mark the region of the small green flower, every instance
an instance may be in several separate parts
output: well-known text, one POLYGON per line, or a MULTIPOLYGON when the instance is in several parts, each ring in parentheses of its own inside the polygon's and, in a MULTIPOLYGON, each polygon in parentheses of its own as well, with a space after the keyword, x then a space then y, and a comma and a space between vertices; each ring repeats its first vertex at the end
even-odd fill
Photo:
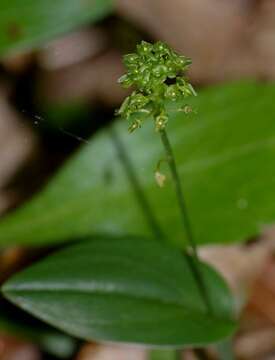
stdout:
POLYGON ((138 117, 130 124, 129 131, 131 132, 141 127, 143 120, 151 115, 155 121, 155 128, 158 132, 164 129, 168 121, 168 115, 165 109, 165 100, 176 101, 194 95, 195 91, 184 75, 191 63, 190 59, 178 54, 170 48, 167 44, 160 42, 153 44, 143 41, 137 46, 137 53, 129 54, 124 56, 124 64, 128 72, 119 79, 119 83, 125 88, 133 87, 135 89, 133 93, 126 98, 116 114, 129 120, 133 114, 138 117))

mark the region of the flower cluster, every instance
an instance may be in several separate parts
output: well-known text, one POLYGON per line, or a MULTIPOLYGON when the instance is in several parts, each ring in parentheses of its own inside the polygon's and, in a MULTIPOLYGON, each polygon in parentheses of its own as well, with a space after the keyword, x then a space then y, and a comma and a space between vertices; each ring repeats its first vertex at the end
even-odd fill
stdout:
POLYGON ((129 129, 131 132, 140 127, 145 117, 153 116, 155 123, 155 127, 157 131, 164 129, 168 120, 168 116, 165 107, 165 101, 170 100, 175 101, 189 96, 195 93, 191 85, 184 76, 184 74, 191 63, 190 59, 176 53, 165 43, 159 42, 153 44, 143 41, 137 47, 137 52, 124 56, 124 63, 127 69, 127 73, 118 80, 124 88, 135 87, 133 93, 127 97, 116 114, 129 119, 132 115, 136 115, 129 129))

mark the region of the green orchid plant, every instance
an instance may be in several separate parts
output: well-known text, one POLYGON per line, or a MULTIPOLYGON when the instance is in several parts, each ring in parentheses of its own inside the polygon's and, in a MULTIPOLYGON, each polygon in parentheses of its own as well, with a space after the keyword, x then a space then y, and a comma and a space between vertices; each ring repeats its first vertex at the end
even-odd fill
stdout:
MULTIPOLYGON (((119 79, 119 83, 125 88, 133 87, 133 92, 124 101, 119 109, 115 114, 130 121, 129 132, 131 133, 142 126, 143 122, 148 118, 153 119, 156 132, 160 134, 166 156, 165 160, 168 163, 174 185, 180 212, 183 229, 187 237, 189 247, 186 251, 191 255, 189 264, 194 276, 194 281, 196 282, 207 313, 211 315, 215 314, 210 295, 208 286, 202 270, 202 264, 199 259, 197 247, 188 213, 182 185, 182 179, 180 179, 175 159, 172 148, 166 129, 168 122, 170 109, 167 108, 167 103, 172 102, 176 104, 174 111, 182 111, 187 114, 193 110, 188 105, 182 106, 182 100, 192 96, 196 96, 196 92, 186 76, 186 72, 191 64, 191 59, 177 53, 166 44, 160 41, 153 44, 143 41, 137 47, 136 53, 132 53, 124 56, 124 64, 128 72, 119 79)), ((163 159, 158 162, 155 174, 155 178, 157 183, 160 187, 164 186, 167 177, 158 170, 163 159)), ((181 358, 180 351, 172 355, 176 358, 181 358)), ((150 358, 154 359, 154 352, 150 358)))
MULTIPOLYGON (((209 310, 211 308, 204 282, 200 273, 197 249, 192 230, 183 193, 181 181, 179 177, 175 160, 171 145, 166 131, 166 127, 169 117, 166 105, 167 101, 171 101, 176 102, 192 95, 196 95, 195 91, 185 75, 185 74, 192 62, 190 58, 178 54, 174 51, 166 44, 160 41, 153 44, 143 41, 137 47, 137 52, 130 54, 124 56, 124 64, 128 72, 119 79, 119 83, 125 88, 133 87, 134 91, 123 102, 119 110, 115 114, 132 122, 128 130, 132 132, 142 126, 143 121, 147 118, 153 118, 156 132, 160 133, 162 141, 166 154, 166 161, 168 162, 174 183, 182 220, 184 231, 186 232, 191 251, 195 261, 192 268, 195 272, 196 279, 198 280, 202 295, 209 310)), ((157 170, 155 176, 157 183, 162 187, 166 177, 157 170)), ((186 105, 183 110, 180 105, 176 110, 188 112, 191 110, 186 105)))

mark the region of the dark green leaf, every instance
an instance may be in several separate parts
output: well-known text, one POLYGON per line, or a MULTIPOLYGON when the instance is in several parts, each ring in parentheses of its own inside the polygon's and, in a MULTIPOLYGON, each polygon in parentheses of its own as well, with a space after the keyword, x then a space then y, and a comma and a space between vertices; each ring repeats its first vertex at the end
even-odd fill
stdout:
MULTIPOLYGON (((267 225, 275 222, 275 179, 274 175, 275 159, 275 123, 274 119, 275 107, 275 86, 264 84, 231 84, 224 86, 218 86, 201 92, 192 104, 197 111, 197 115, 172 114, 169 121, 168 132, 172 142, 184 188, 188 210, 196 240, 199 244, 240 241, 259 233, 267 225)), ((108 130, 103 130, 76 154, 42 192, 26 205, 0 222, 0 244, 37 244, 62 241, 67 239, 98 233, 123 234, 127 233, 144 235, 150 233, 149 229, 131 188, 108 130)), ((170 240, 183 245, 184 239, 172 184, 169 177, 165 187, 160 189, 156 184, 154 178, 154 170, 159 159, 164 157, 158 134, 154 133, 152 121, 134 134, 127 133, 127 123, 122 121, 117 123, 116 128, 121 137, 147 196, 160 224, 170 240)), ((166 165, 162 164, 161 172, 169 175, 166 165)))
POLYGON ((94 22, 100 19, 110 13, 112 9, 112 0, 52 0, 48 1, 42 0, 1 0, 0 23, 0 54, 4 54, 13 50, 30 49, 41 45, 47 41, 82 24, 90 22, 94 22))
POLYGON ((218 274, 206 265, 200 265, 214 310, 214 314, 208 314, 185 256, 178 250, 155 241, 138 238, 126 239, 101 238, 82 242, 51 256, 19 274, 5 284, 3 291, 5 296, 14 303, 39 318, 60 329, 80 338, 91 340, 138 343, 159 346, 180 346, 212 343, 230 335, 236 329, 232 317, 232 299, 226 286, 218 274))

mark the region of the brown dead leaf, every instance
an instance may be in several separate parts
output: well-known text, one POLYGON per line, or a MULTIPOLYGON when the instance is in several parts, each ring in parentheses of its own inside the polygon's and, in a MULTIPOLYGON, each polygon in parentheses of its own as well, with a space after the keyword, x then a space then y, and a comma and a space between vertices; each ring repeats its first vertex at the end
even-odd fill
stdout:
POLYGON ((3 360, 41 360, 41 358, 40 354, 38 350, 34 345, 5 336, 0 334, 0 359, 3 360))

